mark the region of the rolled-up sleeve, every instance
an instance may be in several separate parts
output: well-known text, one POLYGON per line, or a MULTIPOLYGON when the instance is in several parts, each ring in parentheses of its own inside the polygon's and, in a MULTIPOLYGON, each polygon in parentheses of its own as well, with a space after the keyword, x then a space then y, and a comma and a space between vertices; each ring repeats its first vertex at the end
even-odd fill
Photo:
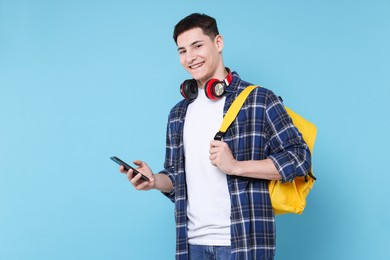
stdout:
POLYGON ((173 190, 169 193, 161 192, 166 196, 173 202, 174 202, 175 196, 175 178, 174 169, 175 171, 174 163, 177 159, 175 155, 175 148, 174 150, 175 145, 174 144, 171 126, 173 121, 171 118, 173 113, 171 111, 171 113, 168 120, 166 134, 166 150, 165 154, 164 169, 159 173, 167 175, 172 182, 173 186, 173 190))
POLYGON ((164 174, 168 176, 172 182, 173 186, 173 187, 172 191, 168 193, 164 192, 161 193, 163 194, 167 197, 173 202, 176 200, 174 200, 175 198, 175 179, 173 173, 172 173, 166 169, 165 169, 161 171, 160 174, 164 174))
POLYGON ((294 125, 291 119, 279 98, 271 92, 272 93, 268 96, 266 112, 267 124, 267 133, 269 137, 269 144, 270 153, 269 157, 273 162, 278 171, 282 177, 282 182, 292 181, 296 176, 305 176, 310 172, 311 166, 311 156, 310 151, 301 134, 297 128, 294 125))

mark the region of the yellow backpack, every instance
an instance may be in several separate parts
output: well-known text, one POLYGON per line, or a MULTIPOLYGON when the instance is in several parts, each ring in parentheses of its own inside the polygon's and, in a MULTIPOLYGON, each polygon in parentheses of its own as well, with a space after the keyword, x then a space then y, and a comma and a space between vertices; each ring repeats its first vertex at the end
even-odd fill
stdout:
MULTIPOLYGON (((309 174, 303 177, 297 177, 291 182, 283 182, 275 180, 269 182, 269 192, 275 215, 291 213, 301 214, 306 206, 306 198, 309 192, 312 188, 316 179, 311 170, 309 174)), ((251 91, 259 86, 247 86, 238 96, 228 110, 224 118, 219 131, 214 138, 216 140, 221 140, 229 127, 236 117, 247 97, 251 91)), ((316 126, 285 106, 286 111, 292 119, 293 123, 302 135, 312 154, 317 131, 316 126)))

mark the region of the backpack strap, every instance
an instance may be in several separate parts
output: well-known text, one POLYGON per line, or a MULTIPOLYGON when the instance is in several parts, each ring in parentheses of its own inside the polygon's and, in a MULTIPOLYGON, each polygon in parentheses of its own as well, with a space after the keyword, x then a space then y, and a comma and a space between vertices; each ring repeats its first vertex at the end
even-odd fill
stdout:
POLYGON ((248 96, 257 86, 252 85, 245 88, 237 97, 231 105, 225 115, 222 123, 218 133, 215 135, 214 140, 222 140, 222 139, 226 132, 229 127, 232 123, 236 117, 245 101, 248 96))

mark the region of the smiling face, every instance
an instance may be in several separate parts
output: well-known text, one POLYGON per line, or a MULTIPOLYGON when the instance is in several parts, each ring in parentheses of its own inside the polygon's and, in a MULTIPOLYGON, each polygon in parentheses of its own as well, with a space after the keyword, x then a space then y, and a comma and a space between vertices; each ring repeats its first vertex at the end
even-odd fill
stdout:
POLYGON ((194 28, 181 33, 177 38, 177 43, 180 60, 181 65, 185 68, 198 83, 199 88, 203 88, 205 84, 209 79, 213 78, 224 79, 226 72, 223 63, 222 55, 223 43, 223 38, 219 35, 212 39, 208 36, 204 34, 202 28, 194 28))

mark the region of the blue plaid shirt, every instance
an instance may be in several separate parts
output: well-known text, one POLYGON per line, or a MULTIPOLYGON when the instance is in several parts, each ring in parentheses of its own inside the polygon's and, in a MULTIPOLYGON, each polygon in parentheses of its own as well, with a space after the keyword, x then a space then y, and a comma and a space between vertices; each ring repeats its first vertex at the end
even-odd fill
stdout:
MULTIPOLYGON (((229 145, 235 158, 240 161, 249 160, 259 160, 271 158, 282 177, 282 181, 291 181, 297 176, 304 176, 310 171, 311 163, 310 152, 301 135, 292 122, 279 98, 271 91, 264 88, 256 88, 248 97, 237 117, 228 130, 223 140, 229 145)), ((227 180, 231 202, 231 241, 232 259, 243 260, 261 259, 274 256, 275 250, 275 229, 274 216, 268 190, 268 180, 248 178, 228 175, 227 180)), ((187 224, 187 198, 184 149, 183 142, 183 130, 186 112, 190 101, 182 100, 170 112, 167 128, 166 143, 166 155, 163 173, 167 175, 173 183, 174 189, 170 194, 166 194, 175 204, 176 238, 176 259, 188 259, 187 224)), ((241 80, 237 73, 233 71, 233 80, 227 89, 224 114, 239 93, 250 84, 241 80)))

